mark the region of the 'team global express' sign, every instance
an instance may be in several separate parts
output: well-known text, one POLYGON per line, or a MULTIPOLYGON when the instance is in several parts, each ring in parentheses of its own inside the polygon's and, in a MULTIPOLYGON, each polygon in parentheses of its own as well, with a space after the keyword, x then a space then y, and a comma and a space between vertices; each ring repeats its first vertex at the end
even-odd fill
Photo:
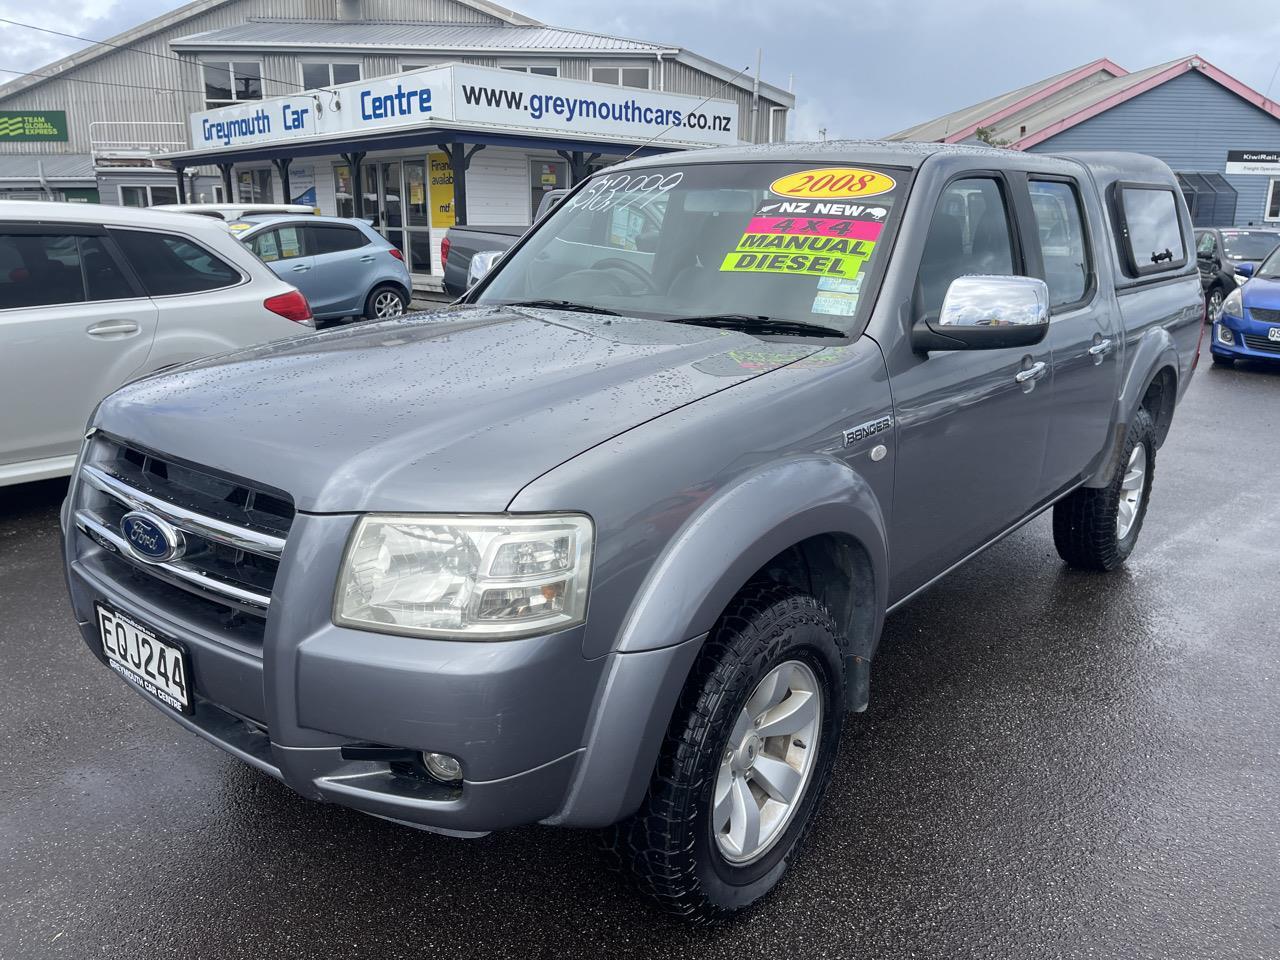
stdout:
POLYGON ((0 144, 8 142, 57 141, 68 141, 68 136, 66 111, 0 111, 0 144))

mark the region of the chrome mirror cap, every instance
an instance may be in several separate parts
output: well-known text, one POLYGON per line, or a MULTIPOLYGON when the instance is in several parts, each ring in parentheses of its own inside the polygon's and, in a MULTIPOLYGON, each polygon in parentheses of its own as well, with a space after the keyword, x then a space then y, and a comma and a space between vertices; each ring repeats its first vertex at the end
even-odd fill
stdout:
POLYGON ((485 251, 476 253, 472 258, 468 268, 467 284, 469 288, 482 279, 492 270, 494 265, 502 255, 503 251, 485 251))
MULTIPOLYGON (((1046 326, 1049 322, 1049 296, 1046 282, 1037 278, 1014 276, 961 276, 950 283, 937 323, 940 328, 971 327, 1046 326)), ((943 328, 942 333, 951 334, 952 330, 943 328)))

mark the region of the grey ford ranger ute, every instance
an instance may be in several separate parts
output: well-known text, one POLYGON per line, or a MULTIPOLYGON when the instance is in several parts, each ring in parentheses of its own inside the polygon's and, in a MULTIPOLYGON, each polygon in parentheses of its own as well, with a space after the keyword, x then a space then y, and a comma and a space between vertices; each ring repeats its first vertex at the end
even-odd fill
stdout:
POLYGON ((746 907, 777 884, 819 808, 847 714, 865 709, 884 616, 985 547, 1051 507, 1055 545, 1068 565, 1106 572, 1126 560, 1142 528, 1157 452, 1197 362, 1203 309, 1187 211, 1169 168, 1147 157, 1116 154, 1042 155, 964 146, 833 142, 678 153, 610 167, 583 183, 460 302, 445 309, 238 352, 140 380, 107 397, 93 417, 62 518, 73 611, 90 651, 178 723, 303 794, 427 830, 466 836, 529 823, 598 828, 644 890, 671 910, 704 920, 746 907))

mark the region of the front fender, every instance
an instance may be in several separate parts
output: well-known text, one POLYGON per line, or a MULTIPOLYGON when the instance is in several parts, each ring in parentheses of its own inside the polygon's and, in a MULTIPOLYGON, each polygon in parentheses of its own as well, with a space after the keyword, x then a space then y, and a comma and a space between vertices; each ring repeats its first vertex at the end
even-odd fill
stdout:
POLYGON ((603 826, 617 821, 638 807, 647 788, 665 732, 690 669, 710 629, 736 593, 773 558, 800 542, 826 533, 855 541, 864 550, 872 576, 858 610, 872 612, 869 627, 849 636, 853 683, 862 688, 887 605, 887 546, 883 514, 871 485, 841 460, 813 454, 769 464, 720 493, 689 518, 654 565, 631 606, 592 711, 583 754, 566 805, 553 822, 581 826, 603 826))

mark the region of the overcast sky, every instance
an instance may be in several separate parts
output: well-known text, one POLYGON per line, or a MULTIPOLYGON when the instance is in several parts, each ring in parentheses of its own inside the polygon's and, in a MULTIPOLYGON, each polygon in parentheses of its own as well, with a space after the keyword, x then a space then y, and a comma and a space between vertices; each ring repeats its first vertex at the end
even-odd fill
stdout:
MULTIPOLYGON (((785 88, 793 75, 798 106, 790 127, 791 137, 813 137, 823 127, 831 138, 881 136, 1103 56, 1132 71, 1195 52, 1255 89, 1280 98, 1280 23, 1275 0, 1239 0, 1218 9, 1199 0, 1074 0, 1048 3, 1036 0, 700 0, 502 0, 506 5, 551 24, 684 46, 736 69, 754 64, 758 46, 764 49, 763 79, 785 88)), ((0 0, 0 16, 102 40, 181 4, 170 0, 54 0, 37 5, 27 0, 0 0)), ((0 68, 34 70, 82 44, 0 23, 0 68)))

